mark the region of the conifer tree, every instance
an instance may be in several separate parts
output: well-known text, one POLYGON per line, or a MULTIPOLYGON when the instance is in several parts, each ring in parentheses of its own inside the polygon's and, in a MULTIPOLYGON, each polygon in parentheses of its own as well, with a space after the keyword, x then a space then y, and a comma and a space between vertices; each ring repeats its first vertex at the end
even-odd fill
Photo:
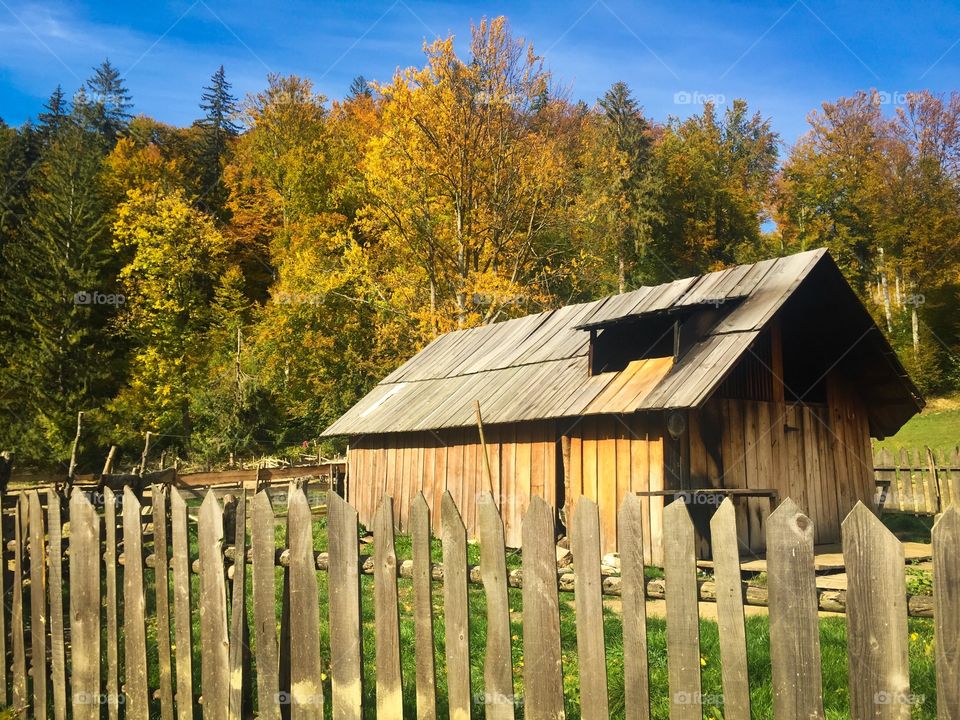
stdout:
POLYGON ((200 192, 199 203, 201 207, 222 221, 226 219, 226 203, 228 192, 222 178, 223 165, 228 155, 230 140, 240 132, 240 125, 236 122, 237 112, 236 99, 231 93, 231 85, 226 79, 224 67, 221 65, 211 78, 210 85, 205 87, 201 97, 200 109, 204 111, 204 118, 198 123, 202 129, 200 154, 200 192))
POLYGON ((84 106, 86 113, 86 120, 90 128, 100 134, 110 146, 116 138, 126 127, 131 117, 130 111, 132 107, 131 97, 119 72, 111 63, 108 58, 102 64, 94 69, 94 75, 86 81, 87 101, 84 106))

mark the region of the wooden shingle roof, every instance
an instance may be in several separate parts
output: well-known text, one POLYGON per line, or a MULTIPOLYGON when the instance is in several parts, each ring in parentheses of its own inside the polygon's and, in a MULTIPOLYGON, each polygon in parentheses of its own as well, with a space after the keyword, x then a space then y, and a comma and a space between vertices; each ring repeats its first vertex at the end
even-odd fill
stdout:
POLYGON ((327 436, 416 431, 474 425, 473 402, 480 401, 485 423, 496 423, 643 410, 698 407, 711 395, 771 318, 827 253, 820 249, 684 279, 615 296, 440 336, 386 378, 322 434, 327 436), (633 361, 623 370, 590 375, 588 357, 590 334, 585 327, 708 303, 719 305, 729 301, 731 307, 725 315, 678 358, 653 358, 633 361))

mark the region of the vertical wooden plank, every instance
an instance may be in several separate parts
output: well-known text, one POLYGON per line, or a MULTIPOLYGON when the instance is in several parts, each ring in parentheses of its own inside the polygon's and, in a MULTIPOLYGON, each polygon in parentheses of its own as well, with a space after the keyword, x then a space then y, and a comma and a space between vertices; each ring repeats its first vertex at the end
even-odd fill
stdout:
POLYGON ((937 710, 939 720, 955 720, 960 717, 960 508, 952 506, 943 513, 932 529, 934 614, 937 682, 937 710))
POLYGON ((911 718, 905 569, 903 548, 899 541, 863 503, 858 502, 842 523, 843 556, 848 577, 847 602, 847 637, 851 717, 892 718, 911 718))
POLYGON ((290 616, 294 625, 290 636, 290 691, 291 719, 322 720, 324 701, 321 674, 320 639, 317 570, 313 549, 312 516, 308 500, 302 488, 298 486, 291 495, 288 502, 287 540, 290 558, 289 573, 289 602, 290 616))
POLYGON ((467 563, 466 530, 451 494, 445 491, 442 497, 442 539, 444 574, 443 592, 444 604, 445 648, 449 710, 450 720, 470 720, 472 709, 469 638, 469 618, 467 592, 467 563))
POLYGON ((504 526, 505 544, 509 547, 519 547, 521 543, 522 521, 529 499, 531 491, 532 457, 532 436, 530 423, 519 423, 517 427, 516 440, 515 481, 512 498, 513 502, 508 505, 509 513, 502 514, 504 526))
POLYGON ((900 505, 900 493, 898 489, 898 483, 895 470, 890 469, 893 465, 893 455, 889 448, 882 448, 875 459, 875 464, 878 468, 875 473, 878 480, 885 480, 887 483, 885 490, 886 494, 883 504, 882 511, 887 511, 899 509, 900 505))
MULTIPOLYGON (((634 416, 631 420, 631 430, 633 437, 631 441, 631 492, 644 492, 650 490, 650 456, 649 439, 643 419, 639 416, 634 416)), ((644 564, 649 565, 653 564, 651 553, 650 500, 649 496, 642 496, 640 500, 643 521, 642 521, 644 564)))
POLYGON ((31 647, 31 673, 33 692, 33 716, 41 720, 47 718, 47 694, 49 678, 46 656, 47 611, 46 604, 46 561, 45 532, 43 511, 38 492, 34 490, 28 494, 29 512, 29 527, 30 589, 31 621, 30 625, 31 647))
POLYGON ((109 720, 116 720, 119 716, 120 695, 119 676, 118 592, 117 583, 117 520, 116 516, 117 499, 112 489, 104 487, 105 558, 105 615, 107 624, 105 637, 107 661, 106 675, 107 707, 109 720))
POLYGON ((249 658, 249 634, 247 622, 246 590, 246 492, 242 488, 238 494, 235 512, 234 561, 233 570, 229 646, 229 664, 230 680, 228 713, 230 718, 238 720, 244 716, 244 706, 246 695, 246 687, 249 680, 246 674, 249 658))
POLYGON ((598 502, 598 437, 597 418, 591 416, 583 419, 581 423, 583 436, 582 453, 582 494, 594 502, 598 502))
POLYGON ((167 540, 167 493, 166 486, 157 484, 152 487, 152 508, 154 532, 155 603, 157 622, 158 671, 161 712, 161 720, 174 720, 174 700, 173 695, 169 595, 169 556, 167 540))
POLYGON ((695 536, 694 527, 685 503, 682 499, 671 503, 663 510, 664 536, 671 539, 664 543, 664 563, 667 639, 667 653, 671 716, 675 720, 701 718, 700 651, 695 536))
POLYGON ((430 511, 423 494, 419 492, 411 504, 411 520, 415 638, 417 717, 426 720, 433 720, 437 717, 436 706, 436 687, 435 664, 433 641, 434 636, 432 600, 432 575, 430 519, 430 511))
POLYGON ((767 528, 767 553, 771 659, 775 718, 805 720, 823 717, 818 608, 814 564, 814 530, 812 521, 801 513, 793 500, 787 497, 769 517, 767 528))
POLYGON ((16 501, 13 520, 14 533, 13 575, 11 587, 12 596, 11 617, 11 641, 13 657, 12 668, 12 690, 13 706, 16 712, 23 714, 28 713, 30 701, 27 684, 26 654, 24 624, 23 592, 24 582, 24 527, 27 521, 24 517, 28 514, 26 497, 21 494, 16 501))
MULTIPOLYGON (((8 673, 10 669, 8 654, 8 633, 11 629, 7 621, 7 609, 5 602, 0 602, 0 706, 6 706, 11 703, 10 690, 8 683, 8 673)), ((7 572, 9 567, 7 553, 7 520, 5 516, 5 506, 9 504, 4 497, 0 494, 0 598, 7 598, 7 572)))
POLYGON ((576 508, 571 544, 576 571, 575 578, 575 598, 577 641, 581 681, 580 686, 581 714, 584 720, 600 720, 608 717, 609 710, 602 611, 600 560, 600 536, 599 509, 596 503, 586 497, 580 497, 576 508))
POLYGON ((750 701, 743 604, 743 590, 740 567, 735 508, 729 497, 722 501, 710 522, 717 597, 717 608, 723 684, 723 707, 725 720, 750 719, 750 701))
MULTIPOLYGON (((503 517, 508 517, 515 501, 516 483, 516 463, 517 449, 515 424, 510 424, 503 427, 503 448, 501 471, 501 494, 497 499, 499 509, 503 517)), ((476 535, 476 527, 472 528, 468 527, 468 534, 476 535)))
POLYGON ((622 590, 624 683, 625 687, 625 720, 649 720, 650 714, 646 624, 644 562, 644 508, 638 496, 629 494, 620 509, 618 520, 618 545, 620 549, 622 590))
MULTIPOLYGON (((256 648, 257 692, 257 713, 259 717, 272 720, 280 720, 279 658, 276 609, 276 576, 275 569, 276 535, 275 515, 267 491, 260 491, 253 499, 251 512, 252 516, 251 533, 253 582, 252 593, 254 608, 254 640, 256 648)), ((331 546, 333 539, 333 533, 331 528, 331 546)))
POLYGON ((483 493, 479 499, 480 515, 480 534, 481 575, 487 600, 487 641, 484 668, 485 691, 484 698, 486 717, 492 720, 514 720, 514 707, 510 621, 506 565, 504 550, 504 526, 492 497, 489 493, 483 493))
POLYGON ((100 669, 101 665, 100 640, 100 519, 95 509, 83 493, 75 489, 70 500, 69 568, 71 581, 69 595, 70 611, 72 713, 74 720, 99 720, 101 709, 100 669))
POLYGON ((601 553, 614 552, 616 548, 617 479, 617 455, 616 420, 612 417, 602 417, 598 422, 597 461, 598 484, 596 501, 599 509, 601 538, 601 553))
POLYGON ((123 496, 123 538, 124 548, 123 597, 124 657, 125 717, 131 720, 147 720, 149 716, 149 699, 145 616, 146 606, 144 594, 141 503, 130 487, 126 485, 123 496))
MULTIPOLYGON (((760 433, 758 426, 758 403, 747 401, 739 401, 742 419, 744 438, 743 483, 742 488, 753 488, 762 486, 759 477, 760 467, 758 447, 758 440, 760 433)), ((758 552, 763 549, 765 539, 762 521, 762 511, 767 504, 765 500, 754 498, 748 498, 746 502, 749 527, 750 545, 751 551, 758 552)))
POLYGON ((223 512, 214 492, 208 490, 199 510, 198 536, 200 567, 200 591, 199 595, 201 651, 201 688, 204 720, 225 720, 228 716, 229 690, 229 647, 226 606, 226 591, 223 558, 223 512))
POLYGON ((919 500, 918 495, 922 493, 922 489, 915 485, 911 468, 911 459, 907 449, 901 447, 898 459, 898 475, 904 498, 904 510, 908 512, 918 512, 922 504, 919 500))
POLYGON ((170 488, 170 505, 172 540, 173 609, 176 674, 176 707, 178 720, 191 720, 193 716, 192 669, 192 645, 190 599, 190 566, 187 507, 178 489, 170 488))
POLYGON ((374 523, 374 547, 375 617, 377 718, 403 718, 402 678, 400 659, 399 615, 397 581, 397 558, 395 550, 393 500, 389 495, 384 495, 374 523))
POLYGON ((51 675, 54 716, 55 720, 64 720, 67 714, 64 618, 62 557, 61 504, 59 495, 55 492, 49 492, 47 498, 47 515, 49 555, 49 568, 48 595, 50 642, 51 675))
MULTIPOLYGON (((437 509, 435 520, 441 524, 437 526, 437 531, 442 533, 442 514, 439 510, 442 506, 444 494, 446 490, 447 454, 447 448, 442 436, 438 434, 433 434, 438 445, 435 451, 434 482, 434 503, 433 507, 437 509)), ((499 467, 495 472, 499 475, 499 467)))
POLYGON ((554 543, 554 513, 552 507, 539 496, 531 499, 522 527, 523 555, 523 610, 524 702, 525 718, 532 720, 554 720, 564 717, 564 704, 561 656, 559 603, 557 584, 556 550, 554 543))
MULTIPOLYGON (((664 562, 663 547, 663 521, 664 497, 651 497, 649 501, 650 523, 650 557, 652 565, 662 567, 664 562)), ((662 436, 652 437, 648 441, 649 463, 649 487, 651 491, 664 490, 664 449, 662 436)))
POLYGON ((362 650, 358 527, 358 512, 333 492, 328 492, 329 578, 329 601, 331 648, 332 709, 334 720, 359 720, 362 713, 362 650))

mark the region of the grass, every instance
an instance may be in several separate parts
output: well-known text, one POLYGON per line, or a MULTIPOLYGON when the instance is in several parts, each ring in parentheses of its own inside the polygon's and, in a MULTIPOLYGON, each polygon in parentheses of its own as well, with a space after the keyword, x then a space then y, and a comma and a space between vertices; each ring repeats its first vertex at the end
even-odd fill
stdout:
POLYGON ((895 452, 900 448, 916 449, 928 446, 935 449, 956 447, 960 442, 960 397, 931 399, 923 411, 909 420, 896 434, 881 441, 874 441, 875 449, 885 448, 895 452))

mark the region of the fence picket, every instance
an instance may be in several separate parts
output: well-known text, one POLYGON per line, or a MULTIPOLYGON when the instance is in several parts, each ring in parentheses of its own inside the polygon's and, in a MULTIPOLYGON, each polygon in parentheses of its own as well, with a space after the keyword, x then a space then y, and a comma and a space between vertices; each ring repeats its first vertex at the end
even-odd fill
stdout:
POLYGON ((107 707, 109 720, 116 720, 119 716, 120 697, 119 674, 118 592, 117 583, 117 501, 114 491, 106 486, 103 492, 105 523, 105 552, 104 556, 106 597, 105 601, 106 629, 106 645, 107 664, 106 673, 107 707))
POLYGON ((200 591, 199 595, 201 642, 201 688, 204 720, 225 720, 228 716, 229 688, 229 666, 225 576, 222 550, 223 546, 223 514, 222 509, 214 493, 208 491, 200 507, 198 533, 200 564, 200 591))
POLYGON ((142 519, 142 509, 140 501, 130 486, 125 486, 123 497, 123 547, 124 551, 123 594, 125 717, 130 720, 147 720, 149 716, 149 698, 146 644, 146 609, 143 578, 142 519))
POLYGON ((769 515, 767 525, 767 556, 771 657, 774 709, 776 720, 806 720, 823 718, 818 607, 815 583, 814 552, 814 529, 812 521, 803 514, 792 500, 787 498, 769 515))
POLYGON ((667 640, 668 677, 670 698, 671 719, 702 718, 701 695, 699 626, 695 539, 694 527, 685 502, 678 498, 663 510, 664 537, 672 540, 664 544, 664 564, 667 640))
MULTIPOLYGON (((327 496, 327 513, 329 548, 329 611, 331 658, 332 708, 334 720, 360 720, 362 713, 362 647, 358 525, 358 512, 331 489, 327 496)), ((272 613, 273 601, 271 596, 270 605, 272 613)))
POLYGON ((631 493, 626 496, 618 515, 618 546, 621 552, 621 567, 623 622, 625 709, 626 720, 649 720, 650 715, 645 593, 643 526, 644 510, 642 500, 636 495, 631 493))
POLYGON ((190 565, 187 506, 178 489, 170 488, 170 506, 172 541, 173 606, 176 676, 176 693, 175 700, 178 720, 192 720, 194 704, 192 685, 192 639, 190 597, 190 565))
POLYGON ((556 552, 554 542, 554 509, 540 497, 534 496, 531 500, 522 524, 523 561, 523 636, 525 717, 534 720, 554 720, 564 717, 564 703, 561 652, 559 600, 557 586, 556 552))
POLYGON ((716 597, 723 684, 723 707, 725 720, 750 719, 750 700, 743 604, 743 588, 741 575, 736 522, 736 512, 731 500, 728 496, 721 502, 710 522, 717 599, 716 597))
POLYGON ((14 544, 11 613, 12 650, 13 654, 12 673, 12 690, 14 711, 19 715, 26 715, 29 708, 27 680, 23 598, 24 576, 23 563, 25 527, 26 523, 26 498, 20 494, 14 509, 14 544))
MULTIPOLYGON (((8 684, 9 660, 7 655, 8 649, 7 636, 10 626, 7 620, 7 612, 4 604, 0 602, 0 706, 7 706, 10 702, 9 694, 11 689, 8 684)), ((6 498, 0 493, 0 598, 7 598, 7 571, 9 567, 7 553, 7 521, 5 513, 6 498)))
POLYGON ((412 546, 415 635, 417 718, 424 720, 436 720, 436 685, 432 599, 432 577, 430 511, 422 492, 411 502, 410 523, 412 546))
POLYGON ((841 524, 844 561, 848 577, 847 602, 847 625, 848 670, 852 717, 910 718, 909 690, 909 668, 904 559, 903 547, 899 541, 864 504, 858 502, 841 524))
POLYGON ((588 720, 608 717, 608 697, 602 613, 599 510, 595 502, 587 497, 579 497, 575 506, 571 539, 571 547, 576 570, 575 581, 576 634, 580 669, 580 696, 582 717, 588 720))
POLYGON ((296 626, 290 637, 290 701, 291 717, 295 719, 322 719, 324 702, 321 675, 317 571, 313 550, 312 517, 308 500, 302 488, 298 486, 291 495, 288 502, 288 515, 287 538, 290 557, 290 570, 289 593, 291 618, 295 618, 296 626))
POLYGON ((238 496, 234 513, 234 554, 230 624, 229 654, 230 678, 229 703, 229 715, 233 720, 238 720, 243 717, 247 695, 249 676, 247 669, 249 657, 249 632, 247 623, 246 588, 246 493, 241 491, 238 496))
POLYGON ((66 694, 67 686, 64 623, 62 549, 62 520, 60 496, 55 492, 49 492, 48 497, 47 513, 48 539, 48 595, 50 642, 51 682, 53 693, 54 720, 65 720, 67 712, 67 701, 66 694))
POLYGON ((451 494, 445 490, 441 502, 442 524, 442 541, 444 576, 443 593, 444 607, 445 649, 449 714, 451 720, 469 720, 472 712, 472 701, 470 667, 466 532, 464 524, 451 494))
POLYGON ((82 492, 74 490, 69 505, 70 516, 69 563, 70 576, 69 599, 71 650, 71 706, 74 720, 100 720, 100 675, 101 657, 100 634, 100 519, 97 511, 82 492))
MULTIPOLYGON (((257 652, 257 713, 259 717, 271 720, 280 720, 279 686, 279 666, 276 607, 276 571, 275 567, 276 537, 275 515, 267 491, 260 491, 253 497, 251 533, 253 575, 254 636, 257 652)), ((331 527, 331 542, 333 538, 333 531, 331 527)))
POLYGON ((503 523, 497 507, 489 492, 480 494, 477 505, 479 512, 480 570, 487 602, 487 640, 484 667, 484 694, 485 716, 494 720, 514 720, 514 708, 512 665, 511 635, 503 523))
POLYGON ((46 636, 47 620, 46 597, 46 567, 45 534, 43 511, 38 492, 34 490, 28 494, 29 516, 30 605, 31 671, 33 694, 33 715, 39 720, 44 720, 47 716, 47 688, 49 677, 46 659, 46 636))
POLYGON ((162 720, 173 720, 174 708, 172 674, 169 593, 169 556, 167 540, 167 495, 166 486, 157 484, 151 487, 153 526, 154 576, 155 609, 157 621, 158 674, 161 716, 162 720))
POLYGON ((377 708, 376 717, 390 719, 403 717, 402 678, 400 661, 399 614, 397 584, 397 559, 395 551, 393 501, 389 495, 384 495, 374 520, 374 539, 375 547, 374 570, 375 588, 376 696, 377 708))
POLYGON ((934 613, 937 685, 937 709, 940 720, 955 720, 960 717, 960 509, 955 505, 946 510, 934 526, 932 532, 934 596, 934 613))

